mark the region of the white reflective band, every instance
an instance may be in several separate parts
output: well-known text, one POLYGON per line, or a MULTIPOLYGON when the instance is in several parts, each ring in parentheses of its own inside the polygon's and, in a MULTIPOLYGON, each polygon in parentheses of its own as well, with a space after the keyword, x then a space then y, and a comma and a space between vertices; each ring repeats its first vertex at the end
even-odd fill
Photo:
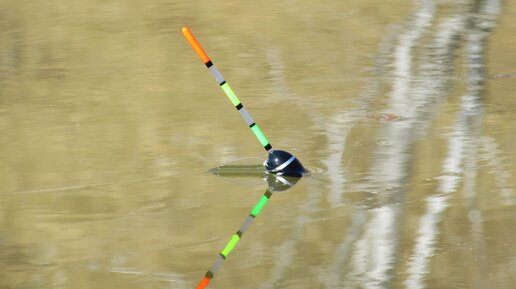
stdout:
POLYGON ((294 156, 293 156, 287 160, 287 161, 275 168, 276 169, 271 170, 271 172, 277 172, 282 170, 288 166, 288 165, 294 161, 296 157, 294 156))
POLYGON ((295 184, 293 184, 281 176, 283 174, 279 173, 276 177, 277 181, 278 180, 285 185, 290 186, 288 187, 292 187, 295 184))

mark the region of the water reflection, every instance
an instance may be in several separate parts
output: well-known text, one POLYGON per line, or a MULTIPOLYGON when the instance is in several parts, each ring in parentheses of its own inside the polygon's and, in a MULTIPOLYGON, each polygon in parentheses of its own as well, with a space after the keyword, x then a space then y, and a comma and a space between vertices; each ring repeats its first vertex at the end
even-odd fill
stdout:
POLYGON ((239 1, 193 3, 117 1, 107 3, 93 0, 74 3, 6 1, 1 3, 0 120, 0 288, 193 288, 214 258, 263 192, 264 184, 276 191, 293 183, 287 179, 269 179, 262 166, 236 167, 223 179, 206 173, 207 169, 227 160, 256 155, 261 149, 195 58, 178 30, 185 24, 195 27, 237 92, 244 99, 272 142, 294 152, 313 173, 285 193, 274 193, 274 199, 218 274, 213 287, 232 288, 436 288, 448 283, 470 288, 512 288, 514 283, 515 158, 512 146, 514 136, 513 91, 514 8, 494 0, 458 1, 305 1, 294 6, 284 1, 270 1, 261 5, 239 1))
MULTIPOLYGON (((300 179, 300 177, 293 177, 270 173, 266 173, 265 179, 268 185, 264 194, 245 219, 243 224, 231 238, 224 248, 216 258, 215 262, 202 279, 196 289, 201 289, 205 288, 221 268, 229 254, 231 253, 244 234, 249 228, 255 219, 269 200, 274 192, 286 191, 294 186, 300 179)), ((224 173, 224 167, 217 167, 215 171, 219 175, 224 173)))
MULTIPOLYGON (((448 145, 448 155, 443 164, 443 174, 439 179, 439 186, 436 192, 445 194, 427 197, 427 213, 420 219, 418 238, 414 249, 414 253, 409 262, 409 275, 405 283, 407 288, 422 288, 426 287, 423 280, 428 268, 430 259, 435 251, 437 237, 440 232, 438 226, 444 212, 449 205, 450 194, 456 192, 460 181, 464 181, 463 193, 469 208, 469 215, 474 217, 470 218, 472 229, 473 239, 476 246, 483 243, 482 216, 471 201, 475 199, 476 191, 475 187, 478 163, 478 155, 477 150, 480 144, 483 112, 483 102, 485 95, 485 62, 486 40, 500 10, 500 1, 484 1, 478 5, 474 6, 469 17, 464 19, 463 28, 466 40, 467 76, 466 92, 462 97, 461 109, 458 114, 455 126, 449 138, 448 145)), ((476 270, 480 275, 475 281, 475 288, 485 288, 485 270, 476 270)), ((486 253, 477 251, 476 254, 481 258, 486 253)), ((484 267, 483 264, 479 264, 479 269, 484 267)))
MULTIPOLYGON (((335 258, 329 270, 322 270, 319 275, 326 288, 346 287, 355 288, 358 282, 365 288, 384 288, 396 280, 393 272, 402 272, 405 267, 407 276, 403 283, 408 288, 426 288, 425 278, 436 249, 438 236, 443 230, 441 222, 448 206, 451 194, 459 191, 460 185, 469 208, 472 235, 479 256, 485 256, 485 240, 482 215, 475 205, 479 154, 476 150, 486 142, 493 142, 493 138, 482 136, 483 102, 486 96, 485 84, 486 80, 485 67, 486 40, 491 32, 501 8, 500 1, 470 1, 450 15, 441 15, 434 1, 418 1, 416 9, 399 31, 394 31, 397 37, 389 35, 384 38, 383 50, 378 55, 379 62, 385 68, 387 56, 392 53, 393 78, 387 112, 402 117, 398 120, 384 124, 377 132, 377 138, 383 140, 372 154, 370 171, 358 185, 349 180, 351 173, 344 162, 345 150, 350 149, 347 139, 353 129, 365 115, 385 84, 380 80, 373 80, 358 100, 358 109, 338 113, 330 118, 319 115, 316 110, 305 111, 316 125, 324 128, 328 141, 326 156, 323 162, 327 169, 329 185, 326 190, 329 203, 333 206, 345 204, 343 192, 357 190, 369 192, 368 204, 372 198, 376 204, 366 211, 360 206, 350 207, 353 211, 353 220, 343 235, 343 240, 332 254, 335 258), (455 125, 449 135, 447 156, 443 159, 441 176, 435 177, 437 181, 435 193, 425 198, 426 212, 421 216, 414 239, 413 252, 405 265, 398 262, 404 212, 407 202, 406 198, 413 173, 416 144, 424 140, 442 104, 458 85, 452 80, 460 61, 457 56, 464 43, 467 74, 464 93, 455 125)), ((282 74, 283 66, 276 50, 269 50, 267 54, 276 88, 272 93, 284 95, 287 99, 293 97, 282 74)), ((293 262, 291 248, 296 247, 297 229, 282 246, 280 252, 286 252, 273 272, 284 272, 293 262)), ((507 182, 507 173, 497 177, 500 191, 506 204, 511 204, 515 194, 507 182)), ((282 273, 273 275, 260 288, 270 288, 281 279, 282 273)), ((489 159, 498 172, 503 171, 494 154, 489 159)), ((475 288, 485 288, 485 276, 475 280, 475 288)), ((318 107, 307 97, 301 102, 303 106, 318 107)), ((314 187, 314 193, 320 189, 314 187)))

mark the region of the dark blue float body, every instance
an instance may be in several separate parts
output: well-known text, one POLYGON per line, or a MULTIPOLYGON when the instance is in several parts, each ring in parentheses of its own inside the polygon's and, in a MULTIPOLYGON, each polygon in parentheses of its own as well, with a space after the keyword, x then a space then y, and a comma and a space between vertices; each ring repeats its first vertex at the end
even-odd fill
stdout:
POLYGON ((274 174, 292 177, 301 177, 308 172, 297 158, 288 152, 281 150, 270 150, 268 158, 264 165, 267 171, 274 174))

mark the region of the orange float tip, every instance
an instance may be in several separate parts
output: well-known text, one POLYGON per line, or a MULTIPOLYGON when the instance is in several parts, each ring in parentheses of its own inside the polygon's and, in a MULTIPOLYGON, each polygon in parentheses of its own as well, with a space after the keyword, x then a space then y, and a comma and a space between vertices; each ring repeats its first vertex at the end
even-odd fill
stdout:
POLYGON ((185 27, 182 27, 182 32, 185 37, 192 47, 201 60, 206 64, 210 61, 210 59, 194 36, 190 30, 187 26, 183 26, 185 27))
POLYGON ((209 283, 210 280, 208 278, 204 277, 196 288, 197 289, 202 289, 206 287, 209 283))

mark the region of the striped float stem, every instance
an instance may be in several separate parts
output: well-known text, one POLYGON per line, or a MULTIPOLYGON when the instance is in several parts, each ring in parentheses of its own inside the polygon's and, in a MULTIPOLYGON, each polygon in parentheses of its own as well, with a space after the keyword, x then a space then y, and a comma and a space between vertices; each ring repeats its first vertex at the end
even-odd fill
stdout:
POLYGON ((213 63, 197 40, 192 33, 189 28, 185 26, 182 28, 182 32, 185 37, 201 60, 206 66, 210 71, 219 85, 231 102, 239 112, 258 140, 265 150, 269 152, 272 148, 270 143, 265 136, 259 127, 254 121, 241 102, 229 85, 225 80, 220 72, 213 63))
POLYGON ((272 195, 272 191, 267 189, 258 202, 253 208, 250 213, 246 218, 243 223, 235 234, 231 238, 224 248, 217 257, 215 262, 202 279, 196 289, 202 289, 206 287, 219 269, 220 269, 224 262, 227 257, 235 247, 242 237, 242 235, 246 232, 253 221, 260 213, 262 209, 266 204, 272 195))

